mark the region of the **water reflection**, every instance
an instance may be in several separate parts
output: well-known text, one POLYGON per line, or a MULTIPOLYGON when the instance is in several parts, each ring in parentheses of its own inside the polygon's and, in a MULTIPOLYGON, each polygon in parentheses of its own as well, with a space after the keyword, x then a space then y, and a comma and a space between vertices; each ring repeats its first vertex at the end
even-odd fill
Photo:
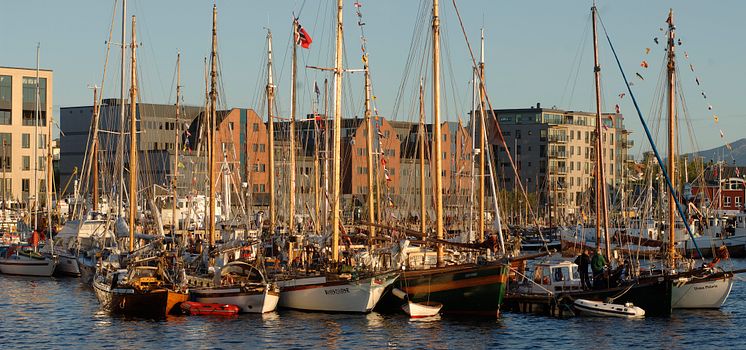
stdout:
MULTIPOLYGON (((746 346, 739 337, 746 321, 746 281, 736 280, 730 299, 721 310, 678 310, 669 318, 647 318, 640 320, 585 318, 557 319, 539 316, 505 313, 497 320, 439 317, 432 319, 409 319, 405 314, 386 314, 372 313, 365 315, 309 313, 283 310, 262 315, 247 314, 232 318, 174 316, 163 320, 146 320, 110 316, 101 310, 92 290, 80 284, 77 279, 41 279, 0 276, 0 309, 3 313, 0 323, 0 338, 4 348, 28 348, 44 342, 53 348, 171 348, 177 346, 188 348, 291 348, 322 347, 336 349, 379 347, 412 348, 461 348, 465 347, 488 348, 535 347, 539 348, 598 347, 620 348, 644 344, 650 348, 699 346, 737 348, 746 346)), ((746 261, 740 259, 738 267, 746 267, 746 261)))

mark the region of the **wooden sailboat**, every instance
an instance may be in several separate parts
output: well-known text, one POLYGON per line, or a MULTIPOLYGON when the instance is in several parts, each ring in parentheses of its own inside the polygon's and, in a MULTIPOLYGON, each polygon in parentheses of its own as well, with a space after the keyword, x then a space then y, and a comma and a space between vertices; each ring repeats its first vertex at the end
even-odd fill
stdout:
MULTIPOLYGON (((277 283, 281 289, 280 307, 311 311, 368 313, 375 307, 386 289, 399 275, 395 272, 386 272, 354 277, 348 273, 323 272, 317 275, 296 275, 278 278, 277 283)), ((342 112, 341 107, 342 79, 342 58, 343 0, 337 0, 337 11, 336 50, 334 73, 335 104, 334 111, 334 142, 332 212, 332 228, 331 265, 335 266, 339 262, 340 208, 340 165, 342 112)), ((271 35, 268 35, 269 58, 268 63, 268 103, 270 123, 272 116, 272 105, 274 89, 271 78, 271 35)), ((294 38, 293 55, 295 55, 298 43, 294 38)), ((294 30, 298 29, 294 21, 294 30)), ((275 166, 271 163, 270 168, 275 166)))
MULTIPOLYGON (((713 267, 705 267, 686 272, 678 276, 676 266, 677 254, 675 249, 676 207, 676 194, 670 192, 668 210, 669 219, 668 226, 669 233, 668 244, 669 268, 673 274, 674 282, 672 294, 672 308, 719 308, 726 300, 731 290, 734 279, 734 274, 713 267)), ((677 122, 676 117, 676 90, 675 29, 673 15, 672 9, 668 15, 667 56, 668 60, 667 73, 668 131, 668 173, 673 186, 675 186, 676 154, 676 140, 675 135, 677 122)))
MULTIPOLYGON (((602 280, 594 281, 595 288, 591 290, 582 290, 557 288, 551 289, 540 285, 541 290, 528 293, 510 293, 506 306, 515 311, 544 312, 555 315, 559 314, 574 307, 574 301, 580 299, 591 301, 605 302, 611 299, 614 304, 625 304, 630 303, 645 310, 646 316, 667 316, 671 314, 671 306, 672 284, 670 279, 658 276, 650 278, 639 278, 635 280, 616 282, 616 278, 610 276, 616 272, 609 269, 602 280)), ((602 142, 602 128, 600 92, 600 73, 601 69, 598 57, 598 43, 596 26, 597 10, 595 5, 591 7, 592 17, 594 52, 594 64, 596 107, 596 177, 595 182, 596 192, 596 248, 605 252, 606 261, 610 263, 610 243, 608 231, 605 188, 602 142), (600 248, 605 245, 605 249, 600 248)), ((553 274, 540 275, 542 267, 536 267, 536 273, 533 280, 524 280, 524 284, 544 284, 554 278, 553 274)), ((569 264, 576 268, 576 264, 569 264)))
MULTIPOLYGON (((100 269, 94 278, 93 287, 97 297, 103 309, 112 313, 135 316, 160 318, 170 314, 178 303, 187 300, 187 293, 177 290, 175 285, 168 281, 163 270, 163 262, 159 262, 158 267, 150 266, 142 266, 132 260, 127 268, 111 271, 100 269)), ((131 68, 130 109, 130 131, 129 188, 130 192, 129 209, 129 249, 130 255, 134 250, 137 208, 136 198, 137 194, 137 128, 136 117, 137 113, 136 38, 136 17, 132 16, 131 68)))
POLYGON ((238 306, 241 312, 248 313, 265 313, 275 311, 280 295, 279 288, 272 283, 268 283, 263 273, 253 266, 245 262, 235 261, 224 265, 220 270, 220 284, 209 288, 194 288, 190 290, 190 295, 195 301, 205 303, 229 304, 238 306))
MULTIPOLYGON (((219 268, 219 281, 212 286, 199 288, 190 290, 190 296, 198 302, 230 304, 240 306, 241 312, 254 313, 262 313, 275 311, 279 297, 279 289, 275 284, 268 282, 263 273, 254 267, 245 262, 235 261, 219 268)), ((208 136, 210 160, 212 170, 214 159, 214 149, 216 144, 215 135, 217 92, 217 9, 214 5, 213 10, 212 44, 211 57, 211 88, 209 93, 210 99, 210 105, 208 119, 208 136)), ((210 249, 214 248, 215 236, 215 201, 211 199, 209 221, 210 249)), ((214 188, 214 171, 210 171, 209 178, 211 185, 211 197, 215 197, 214 188)))
MULTIPOLYGON (((462 264, 446 266, 443 245, 439 242, 436 247, 437 255, 437 267, 426 269, 405 271, 394 286, 406 293, 408 300, 418 303, 435 302, 443 304, 442 313, 446 315, 464 315, 494 317, 498 316, 506 289, 508 265, 497 262, 492 262, 485 264, 462 264)), ((443 203, 443 187, 441 173, 443 168, 441 155, 440 88, 440 24, 438 0, 433 0, 432 32, 433 48, 433 152, 435 164, 433 175, 434 183, 436 232, 438 241, 443 241, 444 224, 443 203)), ((424 105, 422 101, 423 92, 421 88, 420 119, 420 154, 421 160, 420 169, 421 191, 424 191, 424 105)), ((421 192, 422 210, 420 228, 423 239, 428 240, 425 223, 424 192, 421 192)), ((391 307, 392 301, 395 305, 400 302, 392 296, 388 298, 382 308, 391 307)), ((483 88, 483 81, 479 84, 483 88)))

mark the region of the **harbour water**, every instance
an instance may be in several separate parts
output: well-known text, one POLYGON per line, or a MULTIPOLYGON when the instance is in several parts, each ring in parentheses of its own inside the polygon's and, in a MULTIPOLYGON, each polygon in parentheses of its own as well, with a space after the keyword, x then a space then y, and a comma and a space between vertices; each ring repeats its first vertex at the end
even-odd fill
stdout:
MULTIPOLYGON (((336 349, 359 348, 548 348, 619 348, 623 347, 668 348, 745 348, 746 342, 740 335, 746 324, 746 278, 738 277, 728 300, 721 310, 676 310, 670 318, 648 318, 637 320, 602 318, 585 318, 557 319, 541 316, 505 313, 498 320, 480 320, 443 318, 435 320, 411 321, 403 314, 385 315, 374 313, 364 315, 307 313, 283 310, 265 315, 242 315, 236 318, 175 316, 164 320, 148 320, 114 317, 102 312, 92 290, 74 278, 26 278, 0 275, 0 343, 4 349, 32 348, 111 349, 131 349, 282 348, 286 349, 311 347, 336 349)), ((733 260, 733 268, 746 268, 746 260, 733 260)))

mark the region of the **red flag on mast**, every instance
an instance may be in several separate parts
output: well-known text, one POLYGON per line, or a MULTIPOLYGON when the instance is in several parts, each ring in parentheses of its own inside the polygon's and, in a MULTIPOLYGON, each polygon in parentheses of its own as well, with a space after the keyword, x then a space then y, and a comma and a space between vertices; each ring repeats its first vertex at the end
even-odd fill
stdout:
POLYGON ((301 26, 297 20, 296 21, 296 27, 295 34, 296 44, 300 45, 302 48, 307 49, 309 48, 312 42, 312 39, 305 29, 301 26))

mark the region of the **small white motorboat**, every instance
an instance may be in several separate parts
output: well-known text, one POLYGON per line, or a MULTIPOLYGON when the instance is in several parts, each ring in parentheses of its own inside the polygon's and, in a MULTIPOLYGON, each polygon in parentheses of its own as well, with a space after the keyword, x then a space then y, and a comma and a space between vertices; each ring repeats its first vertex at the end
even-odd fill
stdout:
POLYGON ((639 307, 634 306, 632 303, 620 304, 615 304, 583 299, 576 299, 573 305, 576 310, 582 315, 604 317, 640 318, 645 317, 645 310, 639 307))

